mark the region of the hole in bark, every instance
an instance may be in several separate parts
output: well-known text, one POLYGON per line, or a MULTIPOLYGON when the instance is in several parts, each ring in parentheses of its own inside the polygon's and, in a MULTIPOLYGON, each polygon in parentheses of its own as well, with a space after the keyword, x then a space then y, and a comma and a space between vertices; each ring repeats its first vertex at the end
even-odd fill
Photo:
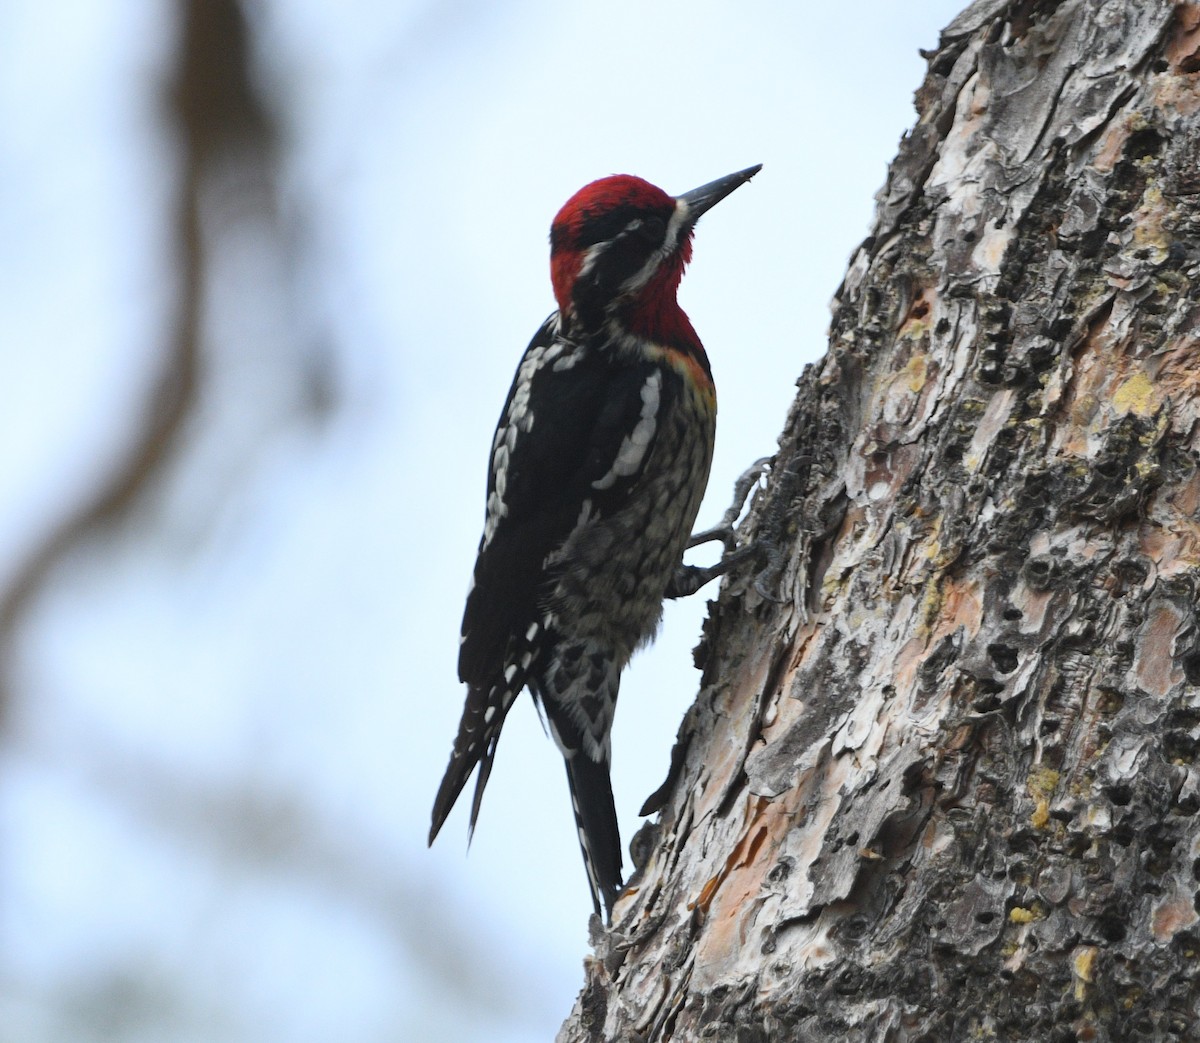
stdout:
POLYGON ((1200 808, 1200 802, 1195 795, 1189 795, 1175 802, 1174 807, 1177 814, 1185 816, 1195 815, 1200 808))
POLYGON ((994 643, 987 646, 987 653, 999 672, 1003 674, 1012 673, 1018 666, 1018 655, 1016 649, 1001 643, 994 643))
MULTIPOLYGON (((977 377, 981 383, 991 385, 1001 384, 1003 380, 1003 368, 995 358, 987 358, 978 366, 977 377)), ((961 450, 959 456, 961 457, 961 450)))
POLYGON ((1015 832, 1008 838, 1007 845, 1010 851, 1016 853, 1031 854, 1038 849, 1038 841, 1029 830, 1022 829, 1015 832))
POLYGON ((940 319, 935 328, 936 334, 944 336, 951 329, 949 321, 945 318, 940 319))
POLYGON ((1152 850, 1144 855, 1143 863, 1147 873, 1156 878, 1161 877, 1173 870, 1175 864, 1173 846, 1169 848, 1152 850))
POLYGON ((1176 933, 1172 940, 1172 944, 1180 954, 1189 959, 1194 958, 1200 948, 1200 939, 1191 931, 1184 930, 1176 933))
POLYGON ((968 243, 976 242, 975 241, 977 237, 975 232, 971 231, 966 231, 963 236, 963 240, 968 243))
POLYGON ((793 867, 793 861, 790 857, 784 856, 778 862, 770 871, 767 878, 771 883, 778 883, 786 880, 790 874, 793 867))
POLYGON ((1107 229, 1099 227, 1084 234, 1080 239, 1079 252, 1085 259, 1092 259, 1099 255, 1107 243, 1109 233, 1107 229))
POLYGON ((995 920, 997 914, 993 911, 985 910, 975 914, 974 919, 981 924, 990 924, 995 920))
POLYGON ((1105 916, 1099 918, 1096 923, 1097 930, 1103 939, 1111 943, 1121 942, 1126 936, 1126 927, 1116 916, 1105 916))
POLYGON ((1164 752, 1169 761, 1176 763, 1191 763, 1196 759, 1197 743, 1187 732, 1179 731, 1171 731, 1164 736, 1164 752))
POLYGON ((1049 586, 1054 572, 1054 563, 1049 557, 1035 557, 1026 561, 1022 571, 1027 584, 1035 591, 1043 591, 1049 586))
POLYGON ((976 712, 982 714, 990 713, 996 710, 1002 705, 1000 700, 993 694, 988 694, 976 699, 972 704, 972 709, 976 712))
POLYGON ((1121 847, 1127 847, 1134 841, 1134 834, 1131 828, 1127 825, 1121 824, 1114 828, 1111 833, 1111 838, 1114 843, 1121 847))
POLYGON ((1165 829, 1161 828, 1152 834, 1149 841, 1150 850, 1161 855, 1170 855, 1174 853, 1180 835, 1178 830, 1169 827, 1165 829))
POLYGON ((1091 848, 1091 838, 1085 833, 1080 832, 1071 834, 1068 839, 1066 845, 1066 852, 1068 856, 1074 859, 1079 859, 1091 848))
POLYGON ((1200 685, 1200 650, 1195 650, 1184 656, 1181 663, 1187 682, 1192 685, 1200 685))
POLYGON ((1054 733, 1059 729, 1061 722, 1055 718, 1046 718, 1041 722, 1040 729, 1041 734, 1046 735, 1054 733))
MULTIPOLYGON (((1059 1008, 1059 1021, 1064 1022, 1069 1022, 1073 1021, 1083 1013, 1083 1006, 1079 1002, 1066 998, 1059 1008)), ((1079 938, 1075 935, 1071 944, 1073 945, 1078 944, 1079 938)))
POLYGON ((1165 265, 1176 269, 1184 267, 1189 258, 1188 250, 1182 243, 1176 242, 1172 242, 1168 248, 1168 256, 1165 265))
POLYGON ((1145 128, 1131 135, 1126 143, 1125 150, 1128 157, 1135 161, 1155 156, 1161 151, 1163 144, 1163 139, 1159 133, 1151 128, 1145 128))
POLYGON ((1068 318, 1060 317, 1048 323, 1045 329, 1046 335, 1053 340, 1059 341, 1064 339, 1072 330, 1073 324, 1072 320, 1068 318))
POLYGON ((842 922, 837 932, 847 940, 855 941, 863 937, 870 928, 870 922, 866 916, 851 916, 842 922))
POLYGON ((1032 346, 1028 352, 1029 363, 1035 372, 1044 372, 1055 364, 1058 356, 1056 343, 1045 343, 1032 346))
POLYGON ((836 974, 831 984, 832 989, 837 995, 858 997, 864 988, 864 973, 856 967, 852 967, 836 974))
POLYGON ((1023 613, 1018 609, 1014 607, 1003 610, 1002 617, 1005 621, 1015 621, 1019 620, 1023 617, 1023 613))
POLYGON ((1120 586, 1118 596, 1123 596, 1127 588, 1139 586, 1144 583, 1148 575, 1147 565, 1136 559, 1128 558, 1117 563, 1114 567, 1113 572, 1120 586))
POLYGON ((1006 366, 1003 375, 1003 381, 1006 386, 1013 387, 1030 386, 1036 382, 1027 367, 1014 363, 1006 366))
POLYGON ((1122 784, 1116 784, 1106 788, 1105 793, 1113 804, 1122 807, 1126 806, 1132 801, 1132 790, 1128 785, 1122 784))

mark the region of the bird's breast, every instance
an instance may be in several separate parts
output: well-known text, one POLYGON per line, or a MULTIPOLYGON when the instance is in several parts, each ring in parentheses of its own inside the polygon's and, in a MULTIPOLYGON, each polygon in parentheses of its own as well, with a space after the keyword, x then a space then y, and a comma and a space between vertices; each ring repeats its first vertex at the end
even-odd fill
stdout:
POLYGON ((663 402, 656 419, 656 436, 642 463, 636 485, 619 509, 582 520, 561 550, 549 607, 560 620, 571 620, 573 637, 607 644, 622 663, 652 635, 659 621, 665 589, 680 563, 707 484, 715 430, 715 403, 710 381, 705 389, 675 366, 663 366, 663 402))

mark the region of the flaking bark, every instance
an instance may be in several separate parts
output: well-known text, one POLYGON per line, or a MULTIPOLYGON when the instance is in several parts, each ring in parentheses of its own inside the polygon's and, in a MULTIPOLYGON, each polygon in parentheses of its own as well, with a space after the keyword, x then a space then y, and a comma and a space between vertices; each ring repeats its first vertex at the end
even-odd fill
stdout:
POLYGON ((1200 4, 1156 0, 980 0, 946 28, 917 97, 918 116, 880 194, 873 232, 857 251, 835 300, 828 356, 804 373, 766 489, 757 496, 747 527, 784 541, 784 564, 766 579, 784 601, 763 601, 747 577, 725 586, 705 628, 703 689, 681 728, 679 770, 659 820, 634 841, 641 868, 586 965, 586 985, 558 1040, 1143 1040, 1200 1038, 1200 399, 1200 4))

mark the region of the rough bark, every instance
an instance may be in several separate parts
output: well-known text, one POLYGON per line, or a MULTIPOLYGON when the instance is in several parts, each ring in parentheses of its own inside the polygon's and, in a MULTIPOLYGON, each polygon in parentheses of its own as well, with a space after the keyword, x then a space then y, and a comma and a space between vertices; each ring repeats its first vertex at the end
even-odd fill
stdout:
POLYGON ((1147 0, 980 0, 946 28, 916 99, 919 119, 892 166, 874 222, 835 299, 828 356, 805 372, 770 475, 746 525, 785 541, 785 559, 763 580, 783 601, 766 601, 746 577, 722 590, 702 641, 703 689, 684 723, 661 818, 634 841, 641 869, 586 966, 586 985, 559 1040, 1142 1040, 1200 1038, 1200 607, 1200 4, 1147 0))

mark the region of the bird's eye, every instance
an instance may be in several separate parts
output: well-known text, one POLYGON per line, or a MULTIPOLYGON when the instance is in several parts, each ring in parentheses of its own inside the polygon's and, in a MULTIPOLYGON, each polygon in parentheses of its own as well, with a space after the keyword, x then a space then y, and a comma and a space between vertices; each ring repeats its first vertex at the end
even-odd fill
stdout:
POLYGON ((651 216, 643 221, 639 230, 639 234, 648 241, 658 243, 662 241, 665 235, 666 225, 664 220, 658 216, 651 216))

